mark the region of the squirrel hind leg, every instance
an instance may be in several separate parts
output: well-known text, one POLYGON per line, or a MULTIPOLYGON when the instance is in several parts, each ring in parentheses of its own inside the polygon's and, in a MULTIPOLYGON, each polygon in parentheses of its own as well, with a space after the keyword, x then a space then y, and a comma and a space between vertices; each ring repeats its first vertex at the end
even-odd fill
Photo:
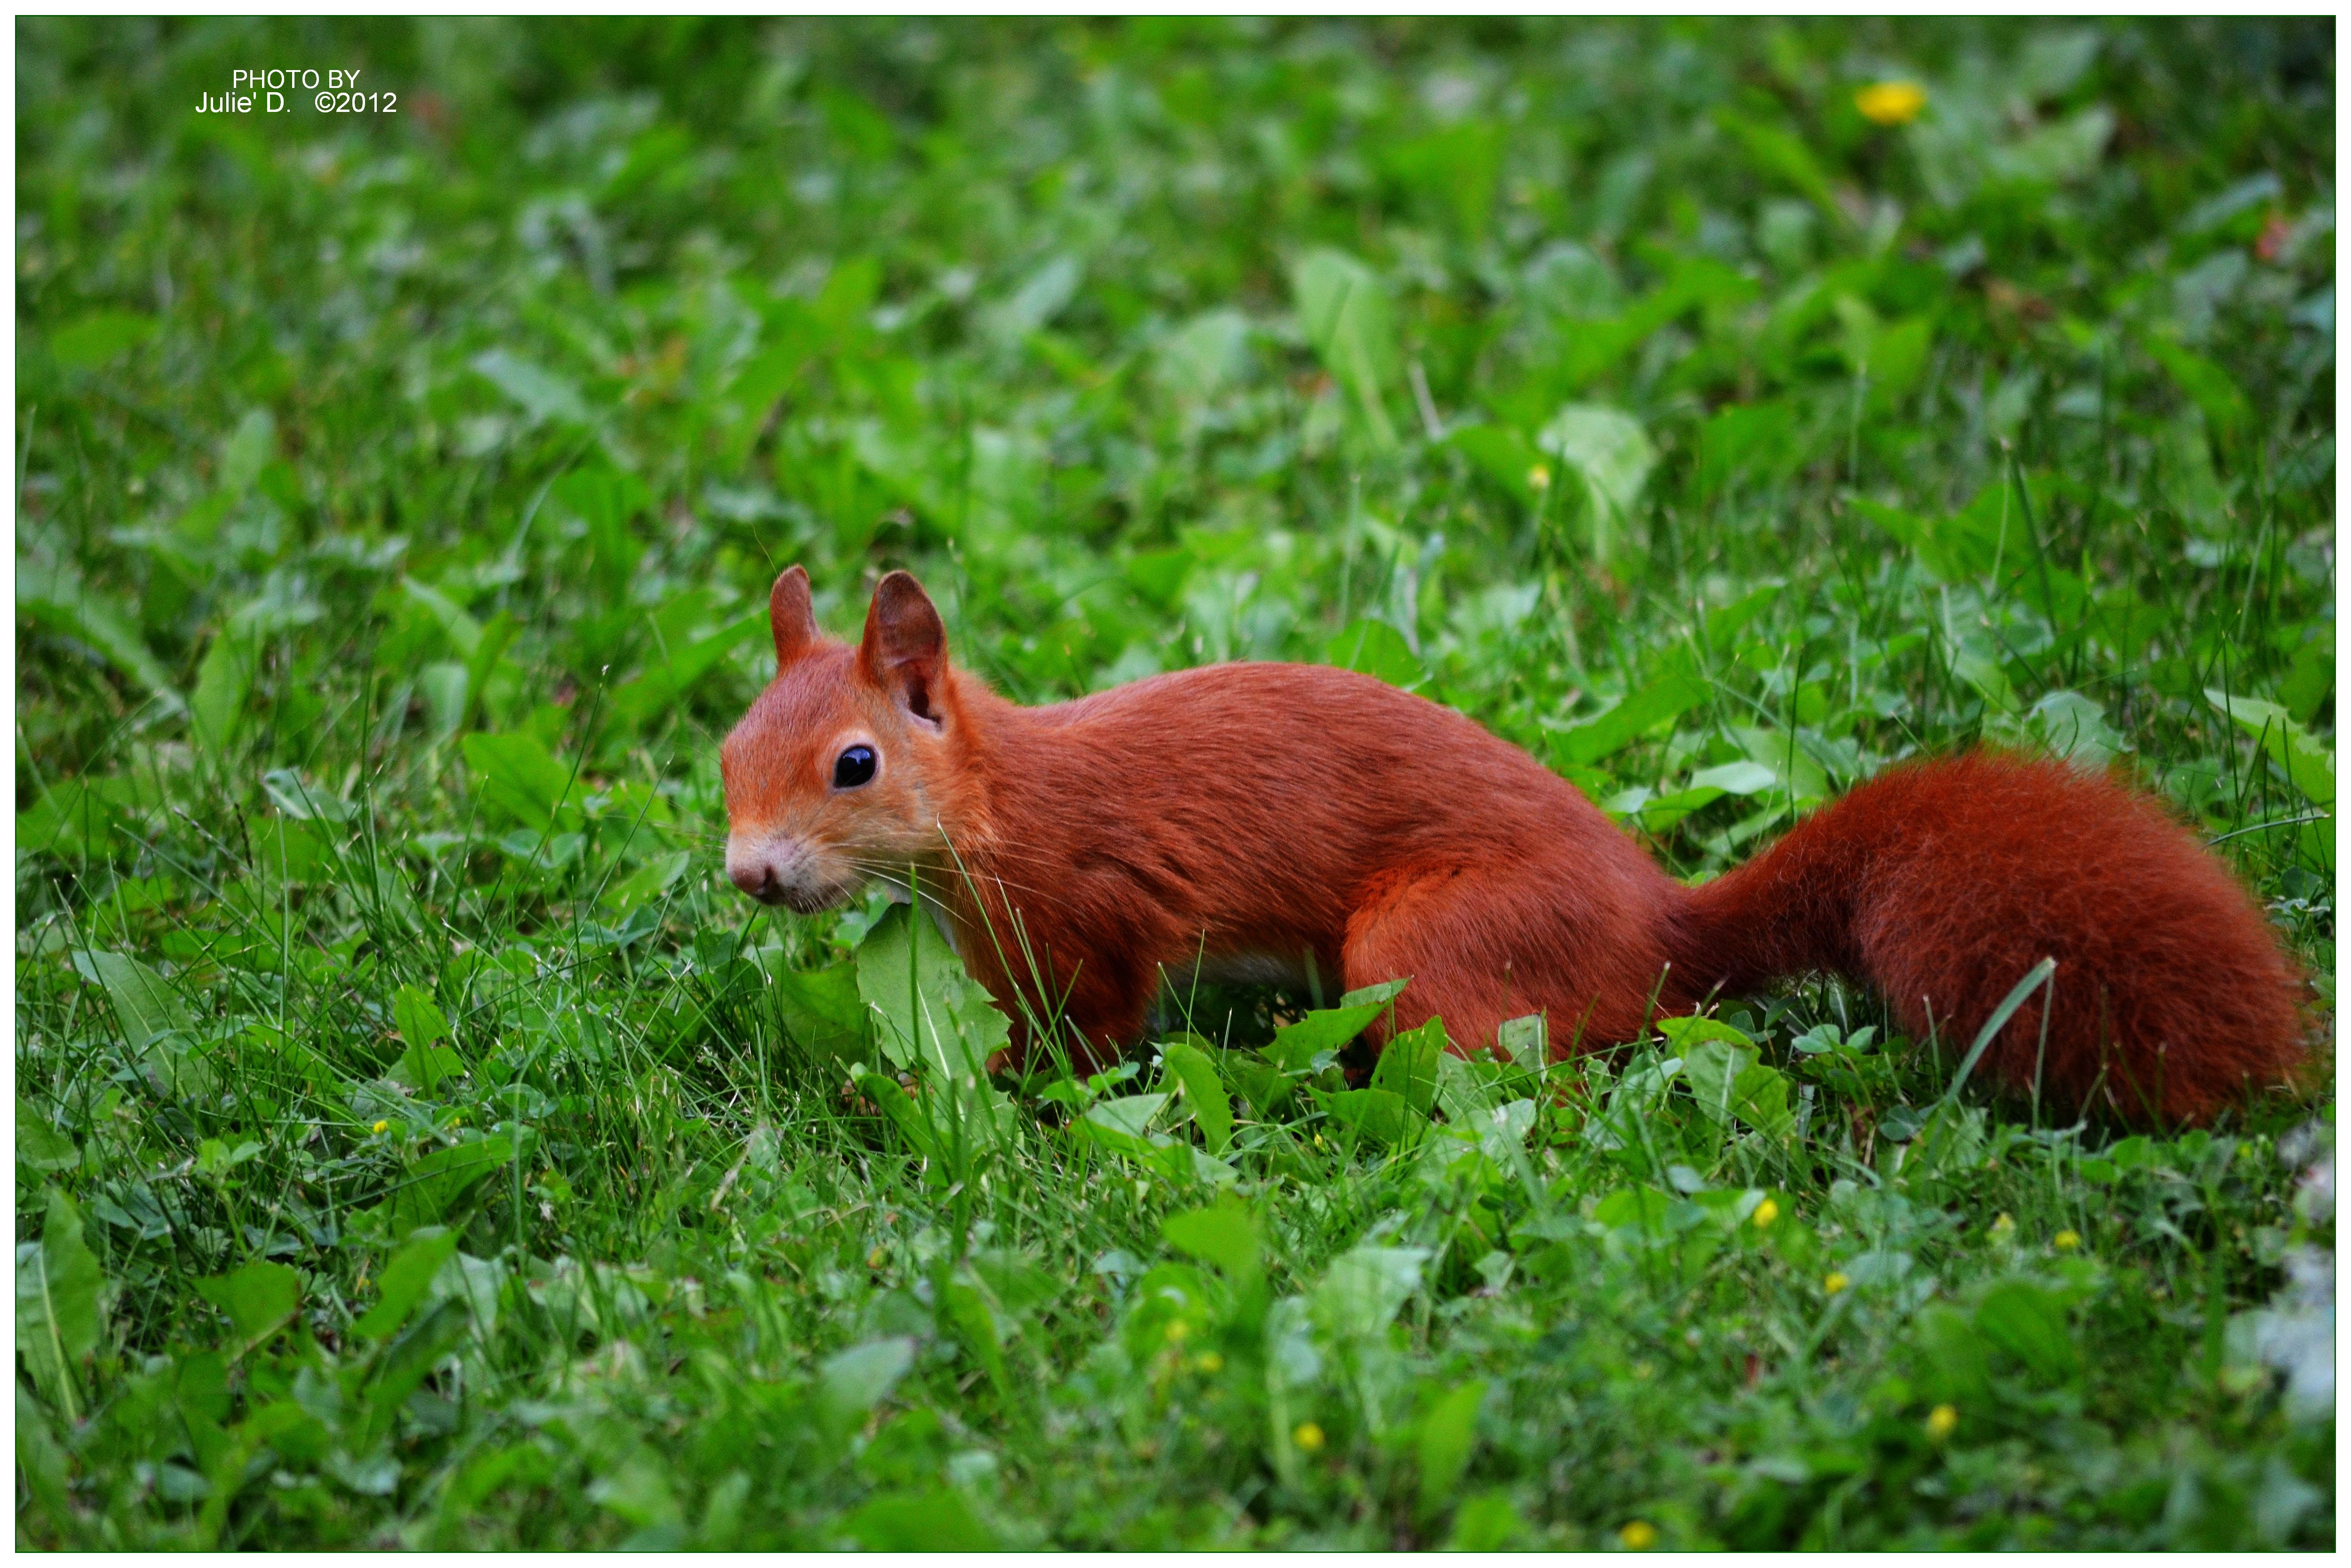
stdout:
MULTIPOLYGON (((1351 990, 1405 977, 1411 982, 1395 1000, 1394 1027, 1409 1030, 1440 1016, 1452 1049, 1464 1054, 1494 1046, 1500 1024, 1533 1013, 1548 1016, 1554 1052, 1620 1042, 1638 1033, 1665 960, 1651 928, 1536 864, 1452 863, 1396 872, 1375 882, 1347 922, 1342 954, 1344 987, 1351 990)), ((1389 1027, 1385 1017, 1368 1032, 1384 1045, 1389 1027)))

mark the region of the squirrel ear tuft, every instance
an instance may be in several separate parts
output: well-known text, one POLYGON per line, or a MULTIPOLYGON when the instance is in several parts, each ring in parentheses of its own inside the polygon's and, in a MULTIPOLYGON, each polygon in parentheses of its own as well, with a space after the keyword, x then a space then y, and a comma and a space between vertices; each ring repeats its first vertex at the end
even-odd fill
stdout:
POLYGON ((821 636, 814 617, 808 574, 800 565, 793 565, 778 575, 771 588, 770 618, 779 673, 802 656, 821 636))
POLYGON ((947 658, 944 625, 934 604, 912 574, 895 570, 883 578, 873 594, 859 653, 859 667, 868 679, 893 695, 914 715, 935 725, 942 722, 937 704, 938 691, 946 674, 947 658))

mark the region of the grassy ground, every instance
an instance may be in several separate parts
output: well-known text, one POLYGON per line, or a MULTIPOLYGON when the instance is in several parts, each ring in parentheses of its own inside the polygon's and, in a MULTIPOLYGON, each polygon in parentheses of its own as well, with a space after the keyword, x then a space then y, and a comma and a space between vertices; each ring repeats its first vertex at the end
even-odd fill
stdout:
POLYGON ((963 26, 20 23, 17 45, 17 1541, 38 1545, 2332 1545, 2331 1092, 2271 1095, 2209 1131, 2127 1136, 1952 1088, 1959 1042, 1898 1039, 1872 998, 1812 983, 1603 1063, 1466 1068, 1401 1051, 1352 1092, 1338 1051, 1361 1019, 1259 993, 1207 998, 1119 1081, 988 1086, 960 1069, 1002 1023, 879 901, 814 919, 761 913, 724 883, 716 740, 765 676, 768 580, 805 561, 828 624, 851 629, 878 569, 921 570, 966 663, 1028 701, 1231 656, 1348 661, 1461 707, 1577 780, 1683 875, 1706 876, 1893 758, 1988 739, 2126 768, 2220 843, 2310 967, 2314 1021, 2333 1013, 2334 50, 2330 26, 963 26), (249 66, 356 69, 397 113, 193 114, 249 66), (904 1029, 915 991, 949 1029, 904 1029))

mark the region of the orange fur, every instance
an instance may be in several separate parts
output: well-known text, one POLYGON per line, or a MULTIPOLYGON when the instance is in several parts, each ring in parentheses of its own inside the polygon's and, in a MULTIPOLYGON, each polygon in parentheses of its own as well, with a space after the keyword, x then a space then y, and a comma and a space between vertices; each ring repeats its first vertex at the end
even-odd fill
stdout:
POLYGON ((754 895, 809 912, 845 899, 872 877, 916 882, 952 931, 967 967, 1015 1019, 1062 1021, 1094 1061, 1115 1058, 1138 1038, 1164 977, 1276 978, 1349 988, 1409 975, 1395 1021, 1406 1029, 1438 1015, 1459 1049, 1489 1045, 1504 1019, 1543 1012, 1562 1051, 1628 1041, 1649 1019, 1811 969, 1835 970, 1879 988, 1907 1028, 1964 1045, 2013 985, 2044 955, 2059 962, 2043 1060, 2043 993, 2036 993, 1987 1052, 1986 1070, 2068 1104, 2098 1099, 2126 1115, 2203 1120, 2247 1085, 2279 1082, 2301 1057, 2294 973, 2258 909, 2221 863, 2148 797, 2052 762, 1983 755, 1892 770, 1805 821, 1758 859, 1698 889, 1673 881, 1575 788, 1460 715, 1361 674, 1319 666, 1244 663, 1171 673, 1064 704, 1025 709, 950 664, 936 610, 906 573, 883 579, 856 648, 822 637, 797 567, 771 595, 779 672, 724 744, 730 876, 754 895), (833 768, 852 745, 877 754, 870 782, 837 788, 833 768))

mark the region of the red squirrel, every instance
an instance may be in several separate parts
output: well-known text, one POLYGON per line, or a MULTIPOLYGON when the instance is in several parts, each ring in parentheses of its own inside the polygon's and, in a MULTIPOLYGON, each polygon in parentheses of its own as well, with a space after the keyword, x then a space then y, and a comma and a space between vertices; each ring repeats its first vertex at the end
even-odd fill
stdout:
POLYGON ((722 745, 729 878, 756 899, 810 914, 842 903, 874 879, 919 884, 971 973, 1014 1020, 1017 1055, 1040 1020, 1058 1020, 1081 1065, 1106 1064, 1138 1041, 1165 978, 1355 988, 1410 977, 1372 1042, 1438 1016, 1458 1051, 1490 1046, 1504 1020, 1541 1013, 1559 1052, 1635 1040, 1651 1020, 1809 971, 1831 971, 1874 986, 1907 1030, 1965 1048, 2012 987, 2046 956, 2058 967, 1993 1040, 1983 1070, 2069 1108, 2097 1104, 2129 1120, 2204 1121, 2241 1091, 2287 1080, 2303 1053, 2296 972, 2261 911, 2226 866, 2150 796, 2055 761, 1984 752, 1893 768, 1807 819, 1750 862, 1697 887, 1670 877, 1577 789, 1463 715, 1360 674, 1324 666, 1240 662, 1163 674, 1062 704, 1024 708, 950 664, 942 618, 914 577, 895 570, 880 580, 856 646, 822 635, 804 570, 779 575, 769 601, 778 672, 722 745))

